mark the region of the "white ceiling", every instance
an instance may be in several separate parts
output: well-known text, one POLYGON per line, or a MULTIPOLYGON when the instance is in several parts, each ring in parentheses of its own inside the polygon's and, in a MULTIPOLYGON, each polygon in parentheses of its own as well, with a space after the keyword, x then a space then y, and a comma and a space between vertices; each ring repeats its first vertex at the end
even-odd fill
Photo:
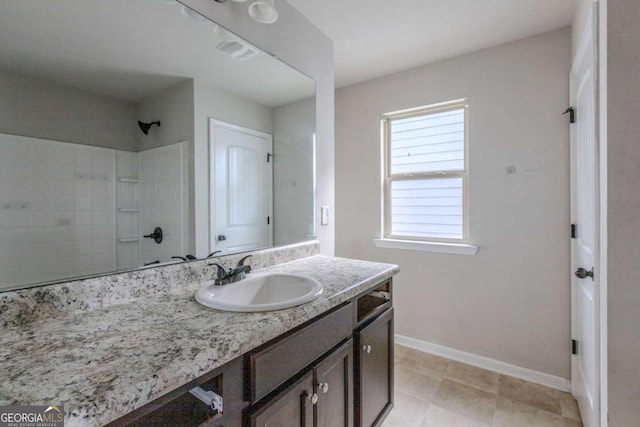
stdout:
POLYGON ((335 42, 335 61, 336 85, 340 87, 389 74, 424 64, 474 51, 571 25, 576 0, 287 0, 335 42))
POLYGON ((173 0, 32 0, 24 1, 0 0, 0 68, 97 93, 134 102, 139 101, 171 85, 186 79, 194 79, 270 107, 276 106, 315 95, 315 84, 313 80, 263 52, 243 62, 232 59, 215 48, 224 40, 242 40, 173 0))

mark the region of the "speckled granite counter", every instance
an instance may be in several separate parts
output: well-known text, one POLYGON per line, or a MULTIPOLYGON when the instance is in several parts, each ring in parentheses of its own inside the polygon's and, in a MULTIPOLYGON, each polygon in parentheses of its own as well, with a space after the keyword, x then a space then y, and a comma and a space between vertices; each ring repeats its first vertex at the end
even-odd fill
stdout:
POLYGON ((36 322, 5 327, 2 333, 0 352, 0 403, 5 404, 64 404, 66 426, 95 426, 105 424, 155 399, 339 304, 398 272, 398 267, 393 265, 315 255, 264 269, 266 270, 308 275, 323 283, 324 294, 313 302, 285 310, 260 313, 235 313, 218 311, 204 307, 195 302, 193 294, 197 288, 196 283, 174 289, 173 293, 154 293, 151 286, 149 295, 142 292, 137 297, 119 303, 81 310, 62 312, 36 322))

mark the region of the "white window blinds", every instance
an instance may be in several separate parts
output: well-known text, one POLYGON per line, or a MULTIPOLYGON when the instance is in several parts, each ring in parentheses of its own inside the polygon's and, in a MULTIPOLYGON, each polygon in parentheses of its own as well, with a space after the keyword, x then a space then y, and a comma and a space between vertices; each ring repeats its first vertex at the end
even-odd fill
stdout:
POLYGON ((421 108, 410 112, 392 113, 384 116, 386 159, 386 197, 385 201, 386 219, 385 237, 424 240, 449 240, 462 241, 466 239, 465 195, 466 191, 466 105, 459 102, 453 105, 421 108))
POLYGON ((462 178, 451 178, 410 180, 397 180, 391 182, 391 234, 398 236, 433 237, 447 239, 463 239, 463 231, 462 178))

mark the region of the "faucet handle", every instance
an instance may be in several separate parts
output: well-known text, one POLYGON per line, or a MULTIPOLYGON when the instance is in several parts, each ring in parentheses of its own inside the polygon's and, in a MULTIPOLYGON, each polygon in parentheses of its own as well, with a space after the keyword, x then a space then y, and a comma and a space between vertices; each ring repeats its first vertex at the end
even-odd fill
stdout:
POLYGON ((227 272, 225 268, 221 265, 217 263, 210 263, 209 266, 215 266, 217 267, 216 278, 220 280, 225 279, 227 276, 227 272))
POLYGON ((237 264, 237 267, 244 266, 244 262, 250 257, 252 257, 252 255, 247 255, 239 260, 237 264))

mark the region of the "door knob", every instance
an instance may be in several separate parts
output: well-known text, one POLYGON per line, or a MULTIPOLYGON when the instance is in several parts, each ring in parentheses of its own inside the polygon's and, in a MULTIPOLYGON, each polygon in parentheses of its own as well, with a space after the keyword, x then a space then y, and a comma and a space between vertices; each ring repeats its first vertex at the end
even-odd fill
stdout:
POLYGON ((306 398, 314 405, 318 402, 318 398, 319 400, 317 393, 314 393, 310 395, 306 398))
POLYGON ((576 277, 580 279, 584 279, 590 276, 593 281, 594 279, 594 267, 590 270, 585 270, 587 269, 581 267, 577 269, 574 273, 576 277))
POLYGON ((363 351, 367 353, 368 354, 372 353, 371 352, 371 345, 363 345, 363 351))
POLYGON ((326 394, 328 391, 329 387, 328 383, 319 383, 318 386, 319 390, 326 394))
POLYGON ((226 236, 221 234, 217 236, 217 240, 220 241, 224 241, 226 240, 226 236))

